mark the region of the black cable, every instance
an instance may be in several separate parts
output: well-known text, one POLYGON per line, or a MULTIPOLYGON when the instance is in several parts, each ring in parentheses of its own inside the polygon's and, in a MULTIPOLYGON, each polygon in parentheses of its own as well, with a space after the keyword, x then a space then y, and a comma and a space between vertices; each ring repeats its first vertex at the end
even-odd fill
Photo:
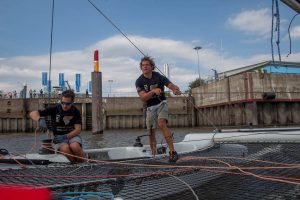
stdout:
POLYGON ((274 0, 272 0, 272 16, 271 31, 271 49, 272 61, 274 64, 274 53, 273 40, 273 36, 274 22, 274 0))
MULTIPOLYGON (((131 40, 127 37, 125 33, 123 33, 121 29, 117 27, 118 26, 114 24, 116 23, 113 23, 111 19, 104 14, 98 7, 89 0, 88 0, 89 2, 101 15, 112 25, 128 40, 143 56, 145 56, 147 55, 143 53, 131 40)), ((159 72, 164 76, 166 75, 160 70, 160 69, 156 67, 159 72)))
POLYGON ((277 35, 277 39, 276 43, 278 52, 279 60, 281 63, 281 59, 280 44, 280 14, 279 9, 278 0, 274 1, 276 2, 276 25, 277 35))
POLYGON ((289 40, 289 52, 287 56, 285 57, 288 57, 291 53, 291 45, 292 47, 290 32, 291 25, 296 16, 300 14, 298 13, 294 15, 289 24, 288 32, 289 40))
POLYGON ((48 104, 50 104, 50 98, 51 94, 50 96, 51 92, 50 94, 51 87, 50 89, 51 84, 50 86, 51 82, 51 75, 52 59, 52 54, 53 38, 53 30, 54 14, 54 5, 55 1, 53 0, 52 1, 52 9, 51 24, 51 29, 50 44, 50 61, 49 72, 48 93, 48 104))
POLYGON ((89 2, 101 15, 112 25, 128 40, 143 56, 147 56, 131 41, 122 31, 122 30, 119 29, 106 15, 89 0, 88 0, 89 2))
MULTIPOLYGON (((89 0, 88 0, 89 2, 101 15, 112 25, 129 41, 143 56, 147 56, 130 40, 114 23, 110 19, 110 18, 105 15, 100 9, 89 0)), ((212 121, 207 118, 208 121, 216 130, 217 128, 212 121)), ((200 113, 203 117, 206 117, 201 111, 197 109, 195 105, 191 102, 194 106, 200 113)), ((164 77, 165 75, 158 67, 157 69, 164 77)), ((188 100, 190 99, 188 97, 184 95, 188 100)))

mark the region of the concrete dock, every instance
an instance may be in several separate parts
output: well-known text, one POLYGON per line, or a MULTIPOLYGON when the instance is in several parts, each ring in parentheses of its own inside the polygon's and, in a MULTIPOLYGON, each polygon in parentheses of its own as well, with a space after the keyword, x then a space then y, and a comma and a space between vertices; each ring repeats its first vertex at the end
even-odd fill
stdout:
MULTIPOLYGON (((108 97, 102 99, 103 111, 103 123, 104 129, 135 128, 145 128, 145 111, 142 103, 138 97, 108 97)), ((31 111, 45 108, 49 104, 49 100, 46 98, 30 98, 26 100, 26 106, 22 106, 23 99, 0 99, 0 132, 33 132, 37 126, 37 123, 31 120, 28 115, 31 111), (26 113, 25 117, 22 113, 26 113)), ((169 125, 175 127, 192 127, 192 116, 190 106, 185 97, 168 97, 170 116, 169 125)), ((77 98, 75 100, 75 106, 78 108, 82 115, 82 130, 92 130, 92 98, 77 98)), ((50 104, 54 104, 59 103, 60 98, 51 98, 50 104)))

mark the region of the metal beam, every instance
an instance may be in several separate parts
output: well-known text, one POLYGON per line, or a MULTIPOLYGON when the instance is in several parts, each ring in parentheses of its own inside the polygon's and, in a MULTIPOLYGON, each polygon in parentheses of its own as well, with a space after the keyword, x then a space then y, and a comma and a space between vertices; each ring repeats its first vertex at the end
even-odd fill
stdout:
POLYGON ((280 0, 295 11, 300 14, 300 0, 280 0))

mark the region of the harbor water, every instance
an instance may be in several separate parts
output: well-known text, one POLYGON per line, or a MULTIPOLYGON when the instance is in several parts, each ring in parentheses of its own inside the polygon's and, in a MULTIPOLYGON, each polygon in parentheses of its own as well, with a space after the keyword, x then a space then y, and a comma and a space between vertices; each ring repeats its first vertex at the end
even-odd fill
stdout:
MULTIPOLYGON (((90 131, 82 131, 81 136, 83 140, 83 149, 101 148, 112 147, 117 147, 132 146, 134 143, 137 136, 144 135, 148 134, 146 129, 114 129, 112 130, 105 130, 103 134, 94 134, 90 131)), ((7 149, 11 154, 16 155, 37 152, 41 146, 41 141, 48 138, 48 135, 44 133, 2 133, 0 136, 0 149, 7 149)), ((183 139, 186 134, 192 133, 207 132, 211 132, 211 129, 181 128, 173 128, 169 130, 173 133, 174 142, 179 142, 183 139)), ((157 130, 156 134, 157 144, 166 143, 161 132, 157 130)), ((148 136, 140 138, 143 144, 148 144, 148 136)))

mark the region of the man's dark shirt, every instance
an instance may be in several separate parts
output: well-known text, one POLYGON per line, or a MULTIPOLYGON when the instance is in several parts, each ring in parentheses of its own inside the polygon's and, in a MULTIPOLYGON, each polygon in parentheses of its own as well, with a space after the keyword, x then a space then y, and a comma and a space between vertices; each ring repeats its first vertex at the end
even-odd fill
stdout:
POLYGON ((68 111, 64 111, 62 110, 62 106, 59 104, 55 106, 48 107, 44 110, 40 110, 38 111, 41 117, 42 116, 51 116, 51 120, 52 130, 54 135, 63 135, 68 133, 74 130, 75 128, 74 124, 81 124, 81 116, 79 111, 76 107, 72 105, 72 106, 68 111))
POLYGON ((147 107, 148 107, 159 104, 161 101, 166 100, 166 98, 164 92, 164 86, 166 86, 170 83, 169 79, 164 76, 163 76, 157 72, 152 71, 152 76, 150 79, 145 77, 144 76, 143 74, 137 79, 135 84, 138 93, 142 91, 148 92, 155 88, 160 88, 162 92, 160 95, 155 95, 150 99, 147 102, 147 107))

